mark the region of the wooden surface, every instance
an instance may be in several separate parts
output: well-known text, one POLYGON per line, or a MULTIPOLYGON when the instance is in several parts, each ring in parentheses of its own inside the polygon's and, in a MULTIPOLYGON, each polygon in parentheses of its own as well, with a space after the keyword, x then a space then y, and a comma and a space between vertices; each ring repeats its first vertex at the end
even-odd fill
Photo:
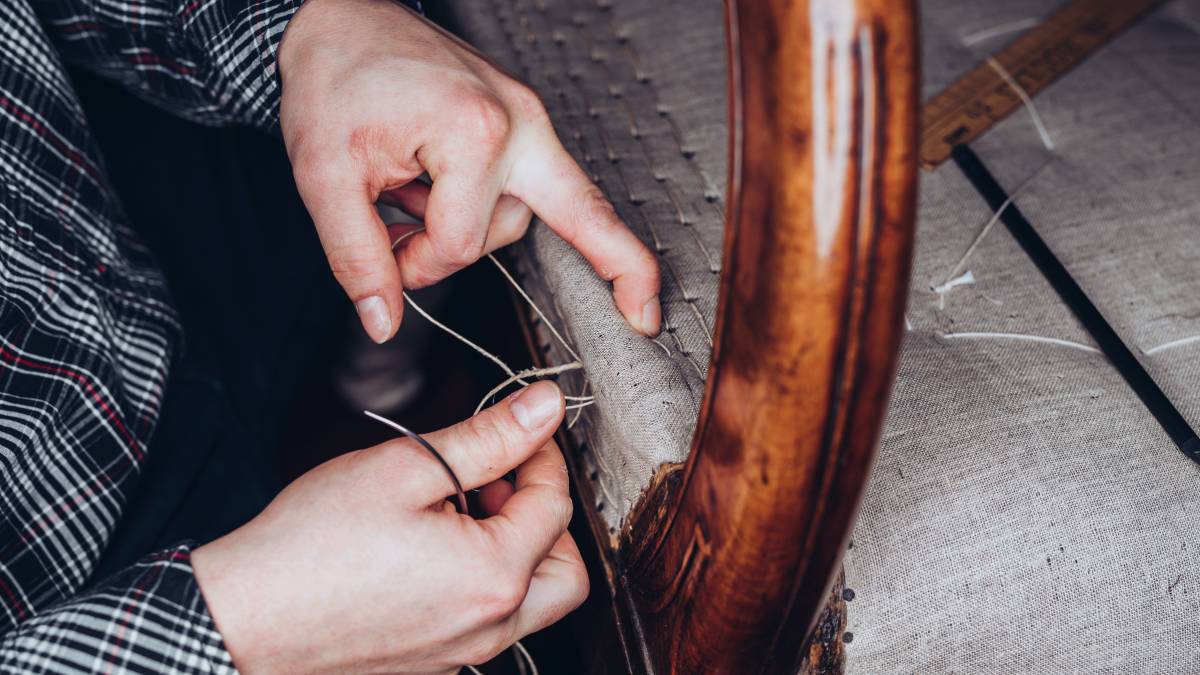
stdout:
POLYGON ((845 591, 844 574, 839 574, 826 600, 805 648, 804 659, 799 670, 799 675, 839 675, 844 671, 847 612, 847 605, 845 591))
POLYGON ((691 454, 684 465, 663 468, 622 534, 619 574, 635 608, 634 618, 649 670, 661 673, 796 673, 806 658, 805 640, 829 593, 874 456, 900 344, 913 237, 918 102, 915 9, 910 0, 727 0, 731 100, 730 173, 724 267, 709 378, 691 454))
MULTIPOLYGON (((994 60, 1013 80, 1027 96, 1033 97, 1151 9, 1162 4, 1163 0, 1074 0, 995 54, 994 60)), ((969 143, 1024 104, 1020 95, 993 65, 984 61, 925 104, 922 116, 922 130, 920 146, 921 165, 930 170, 947 159, 955 146, 969 143)))

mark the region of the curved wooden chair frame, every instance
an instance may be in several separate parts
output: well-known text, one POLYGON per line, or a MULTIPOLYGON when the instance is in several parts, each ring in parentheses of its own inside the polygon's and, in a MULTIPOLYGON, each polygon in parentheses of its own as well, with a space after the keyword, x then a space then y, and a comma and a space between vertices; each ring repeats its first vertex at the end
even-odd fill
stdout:
POLYGON ((710 372, 691 452, 686 464, 663 467, 619 534, 613 537, 589 503, 595 503, 588 480, 576 480, 587 520, 598 542, 615 622, 619 656, 606 655, 600 670, 655 673, 795 673, 807 667, 807 640, 838 570, 876 449, 899 350, 913 241, 918 108, 917 43, 914 0, 725 0, 730 80, 729 186, 724 263, 710 372))

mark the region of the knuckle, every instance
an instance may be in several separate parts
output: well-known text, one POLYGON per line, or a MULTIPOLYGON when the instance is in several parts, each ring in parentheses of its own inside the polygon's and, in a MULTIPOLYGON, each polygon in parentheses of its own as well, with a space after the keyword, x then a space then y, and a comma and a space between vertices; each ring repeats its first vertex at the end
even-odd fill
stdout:
POLYGON ((312 144, 306 143, 292 151, 292 160, 293 175, 298 186, 302 188, 310 188, 319 189, 336 181, 342 173, 324 153, 312 144))
POLYGON ((550 500, 548 507, 560 531, 565 531, 569 525, 573 514, 573 504, 570 498, 565 494, 560 494, 550 500))
POLYGON ((587 187, 576 201, 577 215, 576 221, 587 231, 594 231, 603 229, 617 219, 615 208, 598 187, 592 184, 587 187))
POLYGON ((401 248, 398 260, 403 289, 417 289, 424 288, 440 281, 446 275, 439 275, 426 250, 418 252, 415 247, 401 248))
POLYGON ((515 238, 520 238, 528 229, 531 223, 533 215, 531 210, 522 202, 506 195, 502 197, 497 209, 499 212, 493 225, 493 230, 503 230, 507 234, 515 238))
POLYGON ((529 87, 515 81, 509 95, 512 101, 513 107, 518 113, 522 119, 534 122, 548 121, 548 115, 544 103, 538 94, 529 87))
POLYGON ((518 575, 506 570, 489 576, 488 583, 483 591, 478 605, 485 623, 496 623, 506 620, 516 612, 524 600, 527 590, 527 585, 518 575))
POLYGON ((649 283, 656 289, 660 288, 661 282, 661 273, 656 256, 647 248, 641 245, 639 254, 636 257, 635 263, 637 267, 646 277, 649 283))
POLYGON ((490 472, 498 468, 505 468, 507 454, 505 449, 508 445, 508 432, 495 418, 495 414, 490 414, 477 415, 467 427, 463 442, 470 445, 469 455, 481 471, 490 472))
POLYGON ((447 252, 447 259, 453 264, 458 267, 465 267, 477 261, 482 255, 483 247, 473 242, 456 246, 452 246, 447 252))
POLYGON ((569 587, 572 592, 570 600, 572 605, 577 606, 583 603, 587 598, 590 592, 590 579, 585 567, 581 564, 572 566, 569 587))
POLYGON ((434 241, 440 255, 451 265, 458 268, 464 267, 473 263, 482 257, 486 240, 482 241, 473 232, 463 231, 465 232, 450 234, 434 241))
POLYGON ((491 92, 470 89, 459 94, 455 109, 459 130, 485 149, 496 150, 504 147, 511 131, 511 121, 507 110, 501 101, 491 92))
POLYGON ((532 216, 526 216, 522 217, 515 217, 498 227, 493 228, 493 232, 496 237, 501 238, 501 243, 509 243, 514 242, 520 239, 527 233, 532 221, 532 216))
POLYGON ((401 265, 402 279, 402 285, 404 289, 420 289, 425 288, 434 284, 442 279, 438 276, 422 269, 418 269, 411 264, 406 267, 401 265))
POLYGON ((352 280, 358 282, 374 273, 376 257, 370 247, 359 245, 342 245, 329 248, 328 260, 332 273, 342 284, 352 280))

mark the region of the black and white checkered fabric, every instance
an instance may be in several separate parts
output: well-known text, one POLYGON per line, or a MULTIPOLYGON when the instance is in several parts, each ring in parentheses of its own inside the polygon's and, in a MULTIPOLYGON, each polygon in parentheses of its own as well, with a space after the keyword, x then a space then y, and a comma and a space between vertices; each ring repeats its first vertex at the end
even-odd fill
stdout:
POLYGON ((129 229, 62 63, 71 61, 116 79, 139 95, 192 120, 209 124, 246 124, 269 130, 277 124, 279 97, 275 56, 285 25, 302 0, 3 0, 0 4, 0 671, 27 673, 98 672, 231 672, 233 665, 195 583, 187 544, 164 551, 81 593, 118 522, 144 462, 180 330, 163 277, 148 252, 129 229))

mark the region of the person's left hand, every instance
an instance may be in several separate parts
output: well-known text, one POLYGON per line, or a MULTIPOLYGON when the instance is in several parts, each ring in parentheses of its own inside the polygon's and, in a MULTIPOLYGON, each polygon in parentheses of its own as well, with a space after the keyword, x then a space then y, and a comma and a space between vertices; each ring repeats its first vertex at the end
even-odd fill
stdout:
POLYGON ((479 487, 484 519, 461 514, 445 499, 455 491, 441 463, 407 437, 339 456, 304 474, 280 493, 262 513, 236 530, 191 552, 191 563, 204 600, 239 673, 410 673, 451 675, 463 664, 483 664, 522 637, 553 624, 582 603, 590 591, 587 570, 568 528, 572 511, 565 460, 552 438, 565 413, 564 397, 554 383, 539 381, 459 424, 425 435, 468 490, 479 487), (515 469, 515 486, 502 478, 515 469))
POLYGON ((616 305, 634 328, 650 336, 660 329, 659 272, 655 257, 618 218, 611 204, 563 148, 537 95, 467 46, 409 10, 388 0, 308 0, 290 21, 277 56, 282 84, 281 126, 299 191, 316 225, 333 272, 356 306, 367 333, 379 343, 391 337, 400 324, 403 287, 418 288, 438 281, 525 234, 531 210, 587 258, 601 277, 612 282, 616 305), (380 195, 425 218, 426 230, 410 238, 394 257, 389 232, 372 207, 380 195), (426 171, 432 180, 432 188, 414 179, 426 171))

